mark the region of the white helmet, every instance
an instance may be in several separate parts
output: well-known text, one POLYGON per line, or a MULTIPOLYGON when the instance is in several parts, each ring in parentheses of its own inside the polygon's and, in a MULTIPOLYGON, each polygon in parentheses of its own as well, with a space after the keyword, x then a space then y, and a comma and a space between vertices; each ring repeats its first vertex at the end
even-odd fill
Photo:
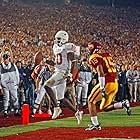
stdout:
POLYGON ((55 43, 59 45, 60 46, 61 46, 67 42, 68 42, 69 38, 69 36, 67 32, 65 31, 58 31, 55 35, 55 43))

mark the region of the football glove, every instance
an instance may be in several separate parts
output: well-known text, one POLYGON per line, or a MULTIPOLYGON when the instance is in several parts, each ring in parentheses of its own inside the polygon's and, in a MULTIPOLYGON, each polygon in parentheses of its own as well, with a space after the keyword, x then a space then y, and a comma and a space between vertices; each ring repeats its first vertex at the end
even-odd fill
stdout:
POLYGON ((63 74, 63 78, 66 79, 68 78, 66 77, 68 77, 72 78, 72 74, 68 71, 67 71, 63 74))
POLYGON ((107 99, 108 97, 108 96, 105 91, 105 89, 101 89, 101 93, 103 98, 107 99))

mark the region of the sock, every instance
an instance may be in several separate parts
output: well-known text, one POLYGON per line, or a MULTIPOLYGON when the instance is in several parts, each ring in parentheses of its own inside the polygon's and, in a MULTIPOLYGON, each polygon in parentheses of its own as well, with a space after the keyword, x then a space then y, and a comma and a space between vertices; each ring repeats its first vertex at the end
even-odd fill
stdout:
POLYGON ((39 109, 38 113, 39 111, 39 114, 42 114, 43 113, 41 109, 39 109))
POLYGON ((18 109, 15 109, 15 113, 18 113, 18 109))
POLYGON ((3 110, 5 111, 3 112, 7 114, 9 112, 7 110, 3 110))
POLYGON ((114 108, 117 109, 121 109, 123 107, 122 102, 116 102, 118 103, 114 103, 114 108))
POLYGON ((92 124, 95 126, 99 125, 98 119, 97 116, 92 116, 94 117, 91 117, 92 124))
POLYGON ((57 107, 60 107, 60 101, 58 99, 57 104, 56 108, 57 107))
POLYGON ((39 107, 39 104, 36 104, 35 102, 34 107, 36 109, 40 108, 39 107))
POLYGON ((34 115, 39 107, 39 104, 36 104, 35 102, 33 110, 33 113, 34 115))
POLYGON ((35 114, 37 110, 35 107, 33 110, 33 114, 35 114))

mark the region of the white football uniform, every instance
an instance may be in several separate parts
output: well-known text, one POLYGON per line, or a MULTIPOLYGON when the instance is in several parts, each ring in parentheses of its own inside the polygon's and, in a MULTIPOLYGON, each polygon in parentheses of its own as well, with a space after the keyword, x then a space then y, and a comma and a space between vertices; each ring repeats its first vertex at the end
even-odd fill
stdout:
POLYGON ((53 49, 53 50, 55 57, 55 64, 56 62, 55 68, 55 72, 45 83, 45 85, 49 86, 51 89, 54 85, 56 88, 57 94, 56 96, 58 100, 60 100, 64 98, 64 94, 66 86, 66 81, 64 77, 64 76, 67 72, 69 68, 69 62, 67 56, 68 53, 74 51, 74 49, 75 45, 71 43, 67 43, 61 46, 61 47, 56 44, 54 44, 53 49))

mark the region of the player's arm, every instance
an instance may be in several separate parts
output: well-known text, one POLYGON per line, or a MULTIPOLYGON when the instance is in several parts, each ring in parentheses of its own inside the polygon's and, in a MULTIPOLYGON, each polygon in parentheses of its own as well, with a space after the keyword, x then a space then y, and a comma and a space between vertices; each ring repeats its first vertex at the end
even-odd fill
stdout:
POLYGON ((41 80, 38 76, 35 83, 36 85, 36 90, 38 94, 39 92, 39 87, 40 89, 39 84, 41 80))
POLYGON ((102 65, 101 64, 97 66, 98 80, 99 78, 100 88, 103 89, 104 89, 105 85, 105 76, 102 65))
POLYGON ((74 67, 77 66, 77 62, 76 57, 74 53, 75 52, 70 52, 69 51, 68 56, 69 63, 71 63, 70 67, 71 66, 69 69, 70 74, 71 73, 74 67))
POLYGON ((42 78, 44 73, 44 69, 42 69, 39 73, 37 78, 35 82, 36 86, 36 90, 39 94, 40 90, 40 84, 41 78, 42 78))
POLYGON ((98 78, 100 86, 100 87, 102 94, 103 97, 107 98, 107 96, 105 92, 105 75, 103 69, 103 67, 100 63, 97 67, 98 78))

